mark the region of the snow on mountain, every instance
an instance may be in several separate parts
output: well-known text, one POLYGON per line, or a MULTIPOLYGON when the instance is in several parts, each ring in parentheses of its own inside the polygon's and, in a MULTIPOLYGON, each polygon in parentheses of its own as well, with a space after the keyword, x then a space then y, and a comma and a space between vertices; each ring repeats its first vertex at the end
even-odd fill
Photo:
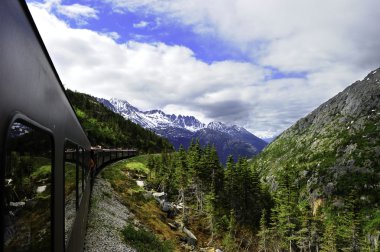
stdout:
POLYGON ((215 130, 224 132, 227 131, 228 127, 226 124, 219 122, 213 121, 215 122, 210 122, 207 126, 207 128, 215 130))
POLYGON ((215 130, 224 132, 230 134, 234 135, 235 134, 247 133, 252 134, 245 129, 245 128, 235 125, 229 126, 221 122, 219 122, 213 121, 215 122, 210 122, 207 126, 207 128, 215 130))
POLYGON ((133 122, 151 130, 158 134, 167 138, 177 150, 181 144, 185 149, 189 146, 192 139, 198 139, 202 145, 211 144, 216 146, 220 159, 223 163, 227 160, 228 155, 233 155, 236 160, 240 156, 250 157, 259 153, 267 144, 266 142, 251 133, 242 127, 235 125, 230 126, 220 122, 212 122, 207 125, 201 122, 193 116, 174 115, 174 114, 169 115, 160 110, 141 111, 127 102, 123 100, 112 98, 111 100, 101 99, 97 99, 102 103, 113 111, 120 114, 133 122))
POLYGON ((99 99, 99 101, 112 110, 120 114, 124 117, 146 128, 152 129, 165 128, 169 127, 182 128, 194 132, 205 127, 205 124, 202 123, 193 116, 171 115, 167 114, 160 110, 141 111, 127 102, 123 100, 113 98, 108 101, 104 99, 99 99))

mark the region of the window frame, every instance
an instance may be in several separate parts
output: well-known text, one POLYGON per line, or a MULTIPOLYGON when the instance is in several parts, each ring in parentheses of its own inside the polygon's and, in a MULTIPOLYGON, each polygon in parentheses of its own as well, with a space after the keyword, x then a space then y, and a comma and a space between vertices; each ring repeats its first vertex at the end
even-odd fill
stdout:
MULTIPOLYGON (((76 218, 77 218, 77 214, 79 210, 80 204, 78 185, 79 180, 78 176, 79 172, 79 151, 80 145, 71 140, 72 139, 65 138, 63 146, 63 170, 64 168, 63 177, 63 191, 62 189, 63 194, 63 198, 64 202, 63 207, 63 214, 64 220, 63 231, 64 239, 63 237, 65 249, 66 251, 69 240, 67 242, 65 237, 66 219, 66 190, 65 192, 66 180, 65 178, 66 174, 66 160, 65 151, 67 144, 72 145, 70 146, 75 146, 75 156, 76 154, 75 163, 75 215, 74 220, 72 224, 72 227, 74 227, 76 218)), ((72 228, 70 231, 69 238, 71 234, 72 230, 72 228)))
POLYGON ((77 171, 76 185, 77 191, 77 210, 79 210, 83 197, 85 191, 84 182, 84 175, 85 163, 84 165, 85 159, 85 148, 84 148, 80 145, 78 145, 77 171), (81 182, 81 184, 78 183, 81 182))
MULTIPOLYGON (((34 120, 19 112, 16 112, 6 124, 6 129, 4 133, 3 152, 1 155, 2 160, 1 165, 2 168, 0 172, 0 195, 4 200, 5 185, 5 168, 7 164, 7 158, 8 150, 10 139, 10 134, 12 127, 14 123, 20 123, 26 126, 45 134, 50 139, 51 149, 50 157, 51 163, 51 173, 50 204, 50 247, 52 251, 54 248, 55 226, 55 220, 54 216, 55 208, 55 180, 54 180, 56 171, 55 144, 56 143, 53 131, 34 120)), ((5 202, 1 199, 0 208, 0 229, 1 233, 0 242, 0 251, 4 251, 5 246, 4 242, 5 228, 4 218, 5 210, 5 202)))

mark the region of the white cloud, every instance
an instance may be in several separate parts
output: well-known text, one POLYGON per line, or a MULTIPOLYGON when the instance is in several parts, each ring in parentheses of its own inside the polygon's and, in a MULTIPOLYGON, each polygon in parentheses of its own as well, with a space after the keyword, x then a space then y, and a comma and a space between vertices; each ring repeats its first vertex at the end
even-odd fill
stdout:
POLYGON ((116 32, 104 32, 103 34, 113 39, 113 40, 117 40, 120 39, 121 36, 116 32))
POLYGON ((54 16, 47 4, 60 4, 60 1, 49 1, 44 5, 30 4, 31 11, 63 82, 68 88, 107 98, 114 97, 125 99, 141 109, 161 108, 170 113, 185 113, 195 115, 205 121, 220 120, 229 123, 236 123, 262 135, 278 134, 318 105, 334 95, 349 84, 362 77, 379 63, 380 41, 375 25, 380 16, 376 14, 380 8, 373 8, 379 4, 372 0, 357 2, 353 0, 337 0, 323 5, 324 1, 306 1, 296 0, 280 1, 270 0, 263 3, 259 1, 229 0, 207 1, 195 0, 191 1, 179 0, 168 1, 138 0, 114 1, 114 8, 121 12, 124 8, 135 11, 142 10, 162 14, 186 25, 192 25, 197 32, 211 32, 232 43, 242 50, 250 54, 256 63, 229 61, 216 62, 207 64, 196 58, 190 49, 182 46, 170 46, 163 43, 148 44, 131 41, 121 45, 116 42, 117 36, 92 31, 85 29, 74 29, 54 16), (264 66, 270 66, 284 72, 306 72, 306 78, 286 78, 275 80, 267 80, 270 73, 264 66))
POLYGON ((141 22, 133 24, 133 27, 136 28, 144 28, 148 26, 149 24, 149 22, 143 21, 141 21, 141 22))
POLYGON ((161 1, 151 0, 102 0, 111 3, 115 9, 122 10, 150 12, 183 24, 193 26, 195 32, 212 33, 217 35, 245 51, 261 64, 275 67, 283 71, 308 71, 313 72, 320 71, 331 66, 343 64, 361 70, 368 70, 377 66, 380 59, 380 36, 377 25, 380 21, 380 2, 376 0, 359 1, 355 0, 336 0, 332 1, 320 0, 269 0, 264 2, 260 0, 213 0, 209 1, 197 0, 188 1, 184 0, 161 1))
MULTIPOLYGON (((299 104, 301 110, 310 109, 332 96, 352 82, 378 66, 380 59, 380 35, 377 24, 380 23, 380 1, 374 0, 361 1, 353 0, 336 0, 332 1, 320 0, 269 0, 264 2, 260 0, 213 0, 209 1, 197 0, 190 1, 184 0, 161 1, 149 0, 103 0, 112 4, 114 9, 155 13, 174 22, 192 26, 195 32, 212 34, 218 36, 251 56, 253 61, 262 66, 267 66, 278 69, 283 72, 305 72, 308 79, 293 91, 291 82, 286 88, 288 94, 299 93, 302 89, 307 95, 312 90, 316 97, 309 102, 305 101, 303 105, 299 104)), ((289 103, 290 97, 281 97, 285 104, 289 103)), ((267 83, 267 88, 272 88, 271 84, 267 83)))
POLYGON ((86 24, 88 19, 98 19, 97 12, 98 11, 88 6, 86 6, 78 4, 74 4, 72 5, 62 5, 58 6, 57 11, 61 14, 67 17, 75 20, 83 24, 86 24))
POLYGON ((98 19, 98 11, 95 9, 91 7, 79 4, 65 5, 62 4, 62 0, 45 0, 44 3, 34 2, 29 3, 30 6, 33 6, 47 10, 51 12, 54 11, 70 19, 74 20, 77 24, 82 25, 87 24, 87 20, 92 19, 98 19))

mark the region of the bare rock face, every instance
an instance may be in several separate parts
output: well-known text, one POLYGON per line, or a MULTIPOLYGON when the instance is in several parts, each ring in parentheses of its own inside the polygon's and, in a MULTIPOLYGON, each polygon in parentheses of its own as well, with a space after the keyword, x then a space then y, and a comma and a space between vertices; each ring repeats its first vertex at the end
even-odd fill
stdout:
POLYGON ((365 119, 369 119, 368 116, 373 117, 380 114, 379 104, 380 102, 380 68, 369 73, 362 81, 357 81, 348 87, 343 91, 320 106, 306 117, 301 119, 292 127, 287 130, 292 132, 296 130, 301 133, 312 126, 314 130, 321 130, 324 126, 333 122, 339 117, 339 124, 336 126, 341 126, 341 124, 346 124, 351 127, 355 127, 356 124, 361 124, 358 129, 363 128, 365 119))

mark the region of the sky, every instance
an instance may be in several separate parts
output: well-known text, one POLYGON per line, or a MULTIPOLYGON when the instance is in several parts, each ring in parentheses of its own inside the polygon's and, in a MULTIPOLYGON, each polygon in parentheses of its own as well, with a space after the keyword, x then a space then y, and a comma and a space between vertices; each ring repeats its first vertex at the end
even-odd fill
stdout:
POLYGON ((40 33, 61 79, 66 88, 108 99, 113 97, 126 100, 141 110, 160 109, 169 114, 194 115, 203 122, 219 121, 244 127, 259 137, 268 138, 279 134, 298 120, 357 80, 363 79, 370 71, 380 67, 380 1, 376 0, 159 0, 27 0, 28 5, 40 33))

